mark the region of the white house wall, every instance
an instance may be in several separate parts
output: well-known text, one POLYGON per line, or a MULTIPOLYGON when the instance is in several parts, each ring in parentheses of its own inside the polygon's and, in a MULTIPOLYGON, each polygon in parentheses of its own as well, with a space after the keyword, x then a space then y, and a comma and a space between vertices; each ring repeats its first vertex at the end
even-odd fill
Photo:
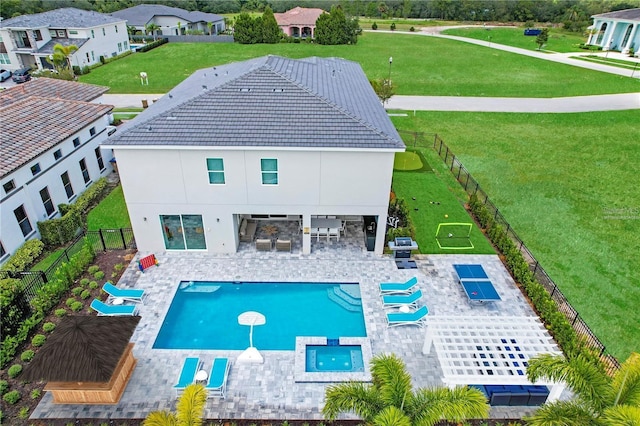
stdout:
POLYGON ((40 155, 0 180, 2 185, 11 180, 15 183, 16 188, 8 194, 0 187, 1 194, 0 203, 1 230, 0 238, 7 254, 0 262, 5 260, 28 239, 40 237, 36 222, 59 217, 58 205, 73 202, 90 184, 107 175, 113 170, 110 162, 111 156, 110 150, 102 152, 104 169, 100 170, 94 151, 106 137, 107 116, 103 116, 90 125, 40 155), (31 234, 23 236, 14 214, 14 210, 23 204, 33 230, 31 234), (38 192, 47 186, 55 210, 52 215, 48 215, 38 192), (67 170, 75 194, 69 201, 60 177, 67 170), (91 180, 89 184, 85 184, 79 164, 84 157, 91 180), (42 170, 37 175, 33 176, 30 169, 37 162, 42 170), (63 152, 59 160, 54 159, 54 152, 59 149, 63 152), (77 147, 73 147, 73 140, 79 136, 81 144, 77 147), (96 135, 91 137, 88 130, 95 125, 96 135))
MULTIPOLYGON (((126 200, 139 251, 162 252, 165 248, 159 216, 173 214, 202 214, 208 251, 213 253, 236 252, 238 244, 236 214, 285 214, 309 216, 315 214, 375 215, 384 223, 386 220, 394 152, 366 152, 249 151, 182 149, 122 149, 116 146, 115 154, 126 200), (278 185, 261 185, 260 161, 264 158, 278 158, 278 185), (225 185, 209 185, 206 158, 224 158, 225 185)), ((375 251, 382 252, 382 243, 375 251)))

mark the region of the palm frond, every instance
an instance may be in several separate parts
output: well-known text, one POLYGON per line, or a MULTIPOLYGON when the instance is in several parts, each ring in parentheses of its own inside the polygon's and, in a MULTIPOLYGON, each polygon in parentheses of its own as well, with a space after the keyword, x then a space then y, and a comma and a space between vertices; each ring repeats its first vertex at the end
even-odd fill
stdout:
POLYGON ((525 418, 528 426, 595 426, 600 424, 597 419, 596 415, 588 408, 574 401, 556 401, 558 402, 548 403, 542 406, 530 417, 525 418))
POLYGON ((621 367, 614 376, 611 384, 614 395, 612 395, 614 403, 612 405, 620 404, 640 407, 640 354, 636 353, 632 353, 628 359, 623 363, 621 367))
POLYGON ((532 383, 541 378, 546 378, 557 382, 564 381, 573 392, 580 398, 594 408, 598 412, 602 410, 608 405, 608 397, 611 393, 611 380, 603 371, 601 367, 585 357, 581 355, 574 356, 567 358, 561 355, 541 354, 529 360, 529 365, 527 369, 527 376, 532 383))
POLYGON ((416 393, 408 410, 416 426, 428 426, 436 424, 439 420, 446 420, 454 422, 461 422, 467 419, 476 418, 487 418, 490 409, 485 396, 482 392, 477 389, 464 386, 460 386, 452 389, 444 387, 438 388, 419 389, 416 393))
POLYGON ((206 403, 207 393, 203 385, 199 384, 192 384, 187 386, 177 402, 176 409, 176 416, 179 426, 201 426, 203 423, 204 408, 206 403))
POLYGON ((400 409, 397 407, 391 406, 384 409, 377 415, 375 417, 372 422, 373 426, 412 426, 411 419, 400 409))
POLYGON ((412 393, 411 377, 406 370, 404 362, 394 354, 388 355, 382 354, 374 357, 371 362, 371 371, 374 385, 378 390, 382 399, 387 406, 394 406, 402 409, 407 399, 411 397, 412 393))
POLYGON ((617 405, 617 406, 606 409, 602 417, 603 423, 609 426, 640 426, 640 407, 628 405, 617 405))
POLYGON ((368 384, 357 382, 347 382, 329 386, 325 389, 325 404, 322 410, 323 415, 329 420, 334 420, 338 414, 348 412, 353 412, 364 420, 368 422, 372 421, 373 417, 385 407, 376 388, 368 384))
POLYGON ((155 411, 148 414, 146 418, 141 425, 146 426, 177 426, 177 420, 174 414, 168 411, 155 411))

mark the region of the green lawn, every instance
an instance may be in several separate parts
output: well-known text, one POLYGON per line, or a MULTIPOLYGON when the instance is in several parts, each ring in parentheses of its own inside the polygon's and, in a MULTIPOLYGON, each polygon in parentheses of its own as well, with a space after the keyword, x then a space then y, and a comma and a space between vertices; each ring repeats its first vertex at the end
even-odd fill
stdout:
POLYGON ((91 210, 87 218, 87 225, 89 230, 108 229, 131 228, 130 221, 123 194, 122 186, 118 185, 98 206, 91 210))
MULTIPOLYGON (((463 249, 440 249, 435 237, 438 225, 442 223, 473 223, 463 205, 465 201, 464 193, 460 191, 459 185, 447 174, 448 170, 441 165, 438 158, 429 150, 419 150, 437 166, 432 170, 428 165, 421 170, 407 171, 394 169, 393 180, 393 189, 397 197, 404 199, 410 210, 410 216, 416 228, 416 240, 418 244, 420 253, 457 254, 494 254, 495 252, 480 230, 474 225, 469 239, 451 241, 447 240, 441 242, 441 246, 460 247, 470 247, 469 243, 473 244, 473 248, 463 249)), ((402 163, 402 157, 397 154, 396 163, 402 163)))
POLYGON ((45 271, 61 256, 65 249, 66 248, 60 248, 51 253, 45 258, 39 262, 30 269, 33 271, 45 271))
POLYGON ((227 43, 209 44, 170 43, 148 52, 134 54, 95 69, 91 73, 80 77, 81 82, 111 86, 111 93, 166 93, 198 69, 271 54, 295 58, 313 56, 346 58, 360 63, 369 79, 387 77, 389 72, 388 57, 393 57, 391 74, 399 95, 532 97, 553 97, 635 92, 640 90, 640 82, 635 79, 603 73, 450 40, 418 35, 400 34, 364 33, 355 46, 323 46, 311 44, 240 45, 227 43), (142 70, 149 74, 149 85, 140 85, 139 74, 142 70))
POLYGON ((639 110, 574 114, 535 114, 418 112, 416 117, 391 117, 397 128, 438 133, 490 195, 493 201, 565 294, 612 354, 624 361, 632 351, 640 351, 640 311, 637 307, 640 296, 638 281, 638 254, 640 250, 640 194, 637 183, 637 165, 640 161, 637 124, 639 110))
MULTIPOLYGON (((442 32, 444 34, 464 37, 487 41, 530 50, 538 50, 535 36, 524 36, 524 28, 481 28, 459 28, 446 30, 442 32)), ((583 49, 579 49, 578 44, 586 42, 587 37, 581 34, 577 33, 568 32, 561 29, 550 28, 549 37, 548 42, 543 47, 543 51, 547 51, 563 53, 576 52, 588 52, 583 49)))

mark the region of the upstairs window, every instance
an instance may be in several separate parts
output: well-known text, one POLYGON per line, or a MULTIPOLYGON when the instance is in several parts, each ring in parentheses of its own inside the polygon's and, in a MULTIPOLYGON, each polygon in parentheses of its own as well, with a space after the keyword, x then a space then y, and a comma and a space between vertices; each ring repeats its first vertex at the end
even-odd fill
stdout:
POLYGON ((40 164, 38 163, 37 163, 30 167, 30 169, 33 176, 34 174, 34 176, 40 172, 41 170, 40 164))
POLYGON ((57 149, 59 150, 54 151, 53 155, 55 160, 59 160, 62 156, 62 154, 61 149, 57 149))
POLYGON ((88 171, 86 166, 86 162, 84 158, 79 161, 79 164, 80 168, 85 184, 86 184, 90 183, 91 179, 88 171))
POLYGON ((31 233, 33 229, 25 210, 23 205, 22 205, 13 211, 22 233, 25 237, 31 233))
POLYGON ((44 187, 43 189, 39 191, 40 196, 44 207, 48 217, 52 215, 55 211, 55 209, 48 190, 48 187, 44 187))
POLYGON ((8 194, 10 192, 14 189, 16 188, 14 180, 13 179, 3 184, 3 188, 5 192, 6 193, 8 194))
POLYGON ((92 129, 91 127, 89 131, 90 135, 90 136, 94 136, 96 134, 96 130, 95 127, 92 127, 92 129))
POLYGON ((93 29, 91 31, 91 38, 95 38, 95 33, 93 29))
POLYGON ((80 144, 80 139, 81 138, 77 137, 73 139, 73 143, 74 147, 78 147, 80 144))
POLYGON ((68 172, 66 172, 61 175, 61 179, 67 196, 70 201, 72 199, 74 195, 74 191, 71 183, 69 177, 68 172))
POLYGON ((102 28, 103 37, 104 36, 106 36, 106 33, 105 28, 102 28))
POLYGON ((277 159, 261 159, 261 160, 262 185, 278 185, 278 164, 277 159))
POLYGON ((99 147, 98 147, 94 150, 98 166, 99 166, 99 170, 102 171, 105 169, 104 162, 102 156, 101 151, 99 147))
POLYGON ((224 166, 223 159, 219 158, 208 158, 207 161, 207 167, 209 179, 209 184, 225 184, 224 166))

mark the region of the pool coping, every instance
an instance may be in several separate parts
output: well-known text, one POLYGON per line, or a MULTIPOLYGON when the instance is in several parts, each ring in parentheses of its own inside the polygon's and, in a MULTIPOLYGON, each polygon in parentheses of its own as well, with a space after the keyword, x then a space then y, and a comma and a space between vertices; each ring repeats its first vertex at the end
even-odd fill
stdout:
POLYGON ((327 345, 327 337, 321 336, 296 336, 296 342, 294 364, 294 381, 298 383, 316 383, 347 382, 351 381, 364 382, 371 382, 372 380, 370 369, 370 364, 372 356, 371 341, 366 337, 343 337, 339 338, 340 345, 361 345, 364 368, 364 372, 351 372, 347 371, 339 372, 306 372, 306 345, 327 345))

